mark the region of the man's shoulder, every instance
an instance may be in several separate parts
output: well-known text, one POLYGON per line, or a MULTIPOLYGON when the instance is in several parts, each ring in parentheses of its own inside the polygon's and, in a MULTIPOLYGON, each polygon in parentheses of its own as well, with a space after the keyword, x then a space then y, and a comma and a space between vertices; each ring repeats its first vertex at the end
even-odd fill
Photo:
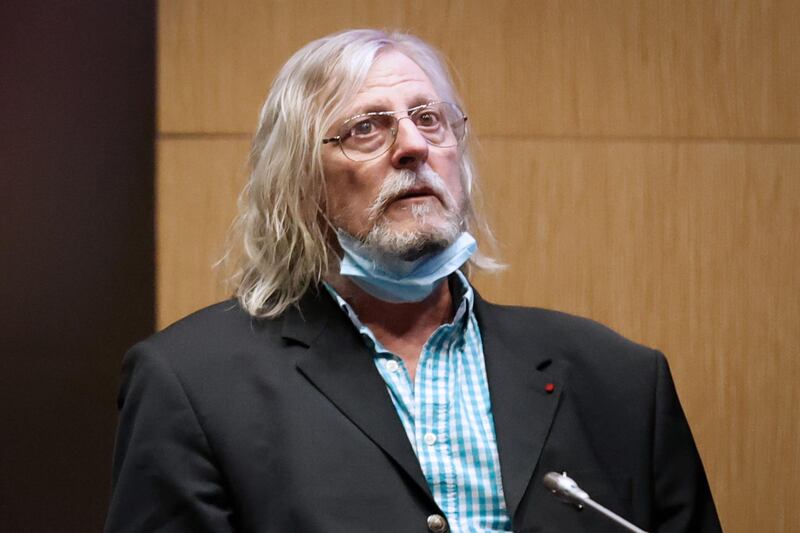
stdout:
POLYGON ((229 353, 259 344, 263 345, 280 334, 280 320, 259 319, 248 314, 235 299, 229 299, 198 310, 180 319, 136 344, 130 352, 148 352, 178 364, 183 359, 196 361, 229 353))
POLYGON ((623 353, 652 356, 654 350, 628 338, 606 325, 593 319, 557 310, 535 307, 497 304, 480 299, 476 309, 482 332, 486 329, 488 334, 500 334, 517 342, 545 347, 563 353, 579 355, 589 353, 599 357, 606 353, 618 356, 623 353))
POLYGON ((236 299, 231 298, 208 306, 195 311, 179 319, 153 335, 151 338, 160 342, 165 342, 177 337, 197 337, 216 336, 229 332, 233 333, 242 330, 250 329, 255 323, 263 324, 265 321, 258 320, 251 316, 241 307, 236 299))
POLYGON ((619 336, 616 332, 607 326, 593 319, 559 310, 532 306, 509 305, 490 302, 486 300, 480 300, 480 306, 485 314, 491 314, 495 319, 507 324, 521 326, 528 326, 534 323, 540 328, 550 331, 584 331, 602 336, 606 335, 619 336))

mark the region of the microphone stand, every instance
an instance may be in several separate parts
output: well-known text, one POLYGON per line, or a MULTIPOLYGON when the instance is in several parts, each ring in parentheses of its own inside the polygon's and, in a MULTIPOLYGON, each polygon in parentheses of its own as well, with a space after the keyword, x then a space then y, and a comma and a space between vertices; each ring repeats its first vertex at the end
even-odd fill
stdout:
POLYGON ((560 474, 554 472, 550 472, 543 477, 543 485, 563 501, 576 506, 581 510, 585 505, 589 507, 611 519, 628 530, 634 533, 648 533, 591 499, 589 495, 578 486, 576 482, 567 476, 566 473, 560 474))

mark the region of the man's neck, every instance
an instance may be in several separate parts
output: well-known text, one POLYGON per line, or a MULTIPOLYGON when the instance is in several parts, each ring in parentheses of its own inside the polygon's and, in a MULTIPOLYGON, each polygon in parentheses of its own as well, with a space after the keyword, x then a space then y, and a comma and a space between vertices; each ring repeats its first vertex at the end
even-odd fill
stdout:
POLYGON ((420 354, 425 343, 439 326, 452 320, 454 312, 452 295, 447 280, 443 280, 432 293, 422 301, 409 303, 392 303, 381 300, 367 293, 346 277, 335 274, 326 277, 326 282, 332 286, 337 292, 356 312, 360 321, 368 327, 383 346, 403 360, 413 380, 420 354))

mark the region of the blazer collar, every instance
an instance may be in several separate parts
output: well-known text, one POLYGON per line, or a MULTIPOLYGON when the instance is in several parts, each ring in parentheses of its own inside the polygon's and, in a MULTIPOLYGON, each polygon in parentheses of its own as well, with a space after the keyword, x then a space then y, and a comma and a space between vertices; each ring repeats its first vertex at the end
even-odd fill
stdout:
POLYGON ((309 291, 296 307, 285 313, 282 334, 289 342, 298 342, 308 348, 298 360, 297 368, 336 408, 387 454, 406 476, 435 504, 426 480, 390 397, 385 383, 375 367, 372 354, 342 310, 338 308, 331 296, 321 286, 309 291))
POLYGON ((538 339, 534 324, 529 320, 523 323, 519 314, 510 312, 508 308, 491 304, 482 299, 476 292, 475 312, 480 326, 503 484, 509 515, 513 517, 529 485, 539 481, 532 479, 553 420, 565 382, 543 371, 550 365, 552 355, 543 339, 538 339))
MULTIPOLYGON (((504 491, 509 515, 513 517, 530 483, 538 481, 532 479, 565 386, 564 380, 548 374, 545 370, 551 361, 551 353, 530 323, 521 323, 519 314, 509 312, 508 308, 485 302, 476 291, 474 309, 480 326, 504 491)), ((282 334, 285 339, 307 346, 307 351, 297 362, 297 369, 354 424, 390 457, 406 476, 433 501, 427 482, 393 405, 385 384, 374 365, 372 354, 348 319, 322 287, 309 291, 296 308, 289 309, 284 317, 282 334)))

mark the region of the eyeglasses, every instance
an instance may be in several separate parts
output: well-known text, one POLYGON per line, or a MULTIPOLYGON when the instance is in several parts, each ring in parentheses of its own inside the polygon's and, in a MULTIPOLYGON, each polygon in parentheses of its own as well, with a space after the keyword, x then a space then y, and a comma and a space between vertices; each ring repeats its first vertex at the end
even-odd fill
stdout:
POLYGON ((465 138, 467 117, 457 105, 447 102, 431 102, 403 111, 391 111, 373 112, 357 115, 344 122, 337 136, 323 139, 322 144, 337 143, 345 156, 354 161, 362 162, 376 158, 388 151, 396 139, 400 120, 407 118, 411 120, 429 144, 443 148, 456 146, 465 138), (397 118, 396 114, 407 113, 404 117, 397 118))

